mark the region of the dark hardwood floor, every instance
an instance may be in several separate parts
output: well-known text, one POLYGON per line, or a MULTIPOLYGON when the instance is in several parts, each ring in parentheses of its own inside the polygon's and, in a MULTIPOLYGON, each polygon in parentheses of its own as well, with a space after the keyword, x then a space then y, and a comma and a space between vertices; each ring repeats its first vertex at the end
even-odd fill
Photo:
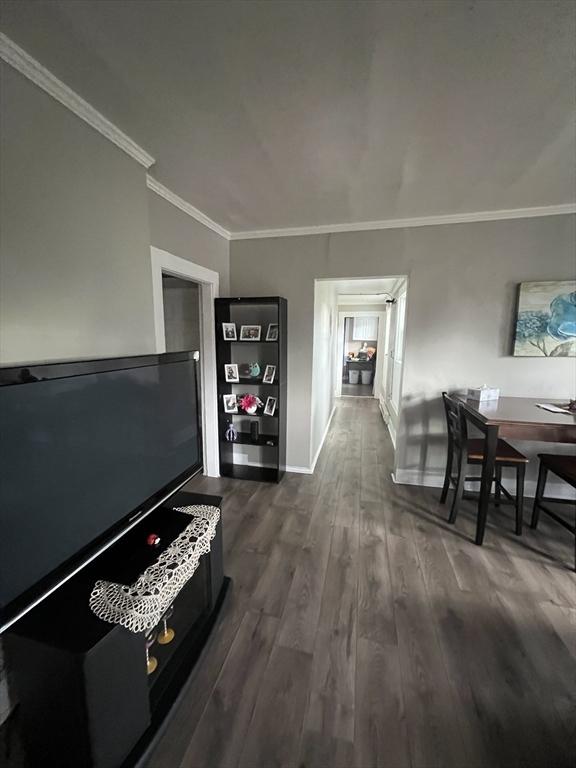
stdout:
POLYGON ((351 384, 344 382, 342 384, 342 395, 344 396, 373 397, 373 384, 351 384))
POLYGON ((468 502, 454 527, 445 522, 448 510, 438 504, 438 490, 394 485, 391 480, 392 448, 374 399, 342 399, 314 475, 287 475, 279 486, 232 480, 196 479, 190 489, 222 493, 226 572, 234 581, 217 624, 166 730, 145 763, 148 768, 353 768, 546 766, 557 768, 573 765, 576 691, 576 599, 570 534, 543 519, 541 530, 514 537, 511 510, 492 511, 484 547, 473 545, 474 509, 468 502))

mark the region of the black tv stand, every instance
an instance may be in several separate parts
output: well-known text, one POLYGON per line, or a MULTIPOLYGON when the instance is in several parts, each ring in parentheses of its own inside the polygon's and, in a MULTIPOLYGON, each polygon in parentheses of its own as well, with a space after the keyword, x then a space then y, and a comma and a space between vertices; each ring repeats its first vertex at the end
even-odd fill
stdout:
POLYGON ((146 673, 145 633, 133 633, 119 625, 100 621, 89 608, 88 599, 95 581, 101 579, 130 584, 142 573, 190 522, 190 518, 173 508, 195 504, 222 505, 219 497, 177 492, 166 505, 152 512, 114 545, 16 623, 4 637, 7 663, 10 667, 17 703, 17 722, 30 766, 43 764, 63 768, 130 768, 137 764, 164 721, 203 648, 224 599, 229 581, 223 574, 221 522, 212 543, 210 553, 201 557, 199 567, 174 600, 174 612, 168 623, 175 631, 173 640, 163 645, 156 643, 151 650, 158 663, 154 673, 146 673), (145 541, 151 531, 161 537, 160 546, 153 549, 145 541))

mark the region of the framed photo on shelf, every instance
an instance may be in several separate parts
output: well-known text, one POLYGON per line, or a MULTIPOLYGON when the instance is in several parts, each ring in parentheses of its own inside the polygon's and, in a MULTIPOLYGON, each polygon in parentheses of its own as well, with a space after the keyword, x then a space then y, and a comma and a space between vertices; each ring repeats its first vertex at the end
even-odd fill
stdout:
POLYGON ((273 416, 276 408, 277 398, 273 397, 268 397, 265 406, 264 411, 264 415, 269 416, 273 416))
POLYGON ((278 324, 273 323, 268 325, 266 336, 266 341, 278 341, 278 324))
POLYGON ((276 366, 272 365, 266 365, 265 372, 263 378, 263 384, 272 384, 275 378, 276 366))
POLYGON ((242 325, 240 332, 240 341, 260 341, 261 335, 261 326, 257 325, 242 325))
POLYGON ((222 325, 223 339, 226 341, 237 341, 237 332, 235 323, 224 322, 222 325))
POLYGON ((237 398, 235 394, 224 394, 223 397, 224 410, 226 413, 237 414, 238 412, 237 398))
POLYGON ((225 377, 225 381, 229 383, 239 383, 239 378, 238 365, 230 363, 224 365, 225 377))

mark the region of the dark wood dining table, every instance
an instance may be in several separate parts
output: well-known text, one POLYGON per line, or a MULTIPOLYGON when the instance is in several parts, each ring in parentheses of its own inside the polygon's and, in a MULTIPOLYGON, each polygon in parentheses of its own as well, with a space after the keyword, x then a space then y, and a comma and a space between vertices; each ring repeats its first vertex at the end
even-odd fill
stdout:
POLYGON ((497 445, 498 439, 503 438, 513 440, 576 444, 576 414, 556 413, 538 407, 537 403, 565 405, 567 401, 550 400, 546 398, 501 397, 497 400, 480 403, 479 401, 457 396, 468 415, 470 421, 478 427, 485 435, 484 459, 482 469, 476 537, 476 544, 482 544, 482 532, 487 515, 493 479, 497 445))

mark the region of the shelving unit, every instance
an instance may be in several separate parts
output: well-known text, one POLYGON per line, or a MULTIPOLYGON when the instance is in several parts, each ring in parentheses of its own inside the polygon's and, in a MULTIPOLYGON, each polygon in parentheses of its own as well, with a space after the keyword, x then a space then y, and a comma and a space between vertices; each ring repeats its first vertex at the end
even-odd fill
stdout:
POLYGON ((286 468, 287 339, 287 300, 280 297, 247 297, 243 298, 223 298, 215 300, 217 374, 218 390, 218 421, 220 452, 220 475, 228 477, 279 483, 286 468), (259 397, 265 405, 268 397, 276 397, 276 408, 273 416, 265 415, 261 406, 255 414, 246 413, 238 406, 238 414, 226 413, 224 409, 224 396, 233 394, 239 397, 249 393, 259 397), (240 369, 252 363, 258 363, 261 372, 256 376, 239 375, 239 382, 227 382, 225 378, 225 365, 236 364, 240 369), (242 325, 259 325, 261 329, 261 340, 240 340, 240 329, 242 325), (237 340, 224 338, 224 323, 235 323, 237 340), (263 377, 267 365, 275 365, 276 369, 273 383, 263 383, 263 377), (277 324, 278 332, 277 340, 266 341, 267 330, 270 324, 277 324), (226 431, 231 423, 239 433, 234 442, 226 440, 226 431), (251 439, 250 424, 251 420, 257 420, 260 434, 256 440, 251 439))

